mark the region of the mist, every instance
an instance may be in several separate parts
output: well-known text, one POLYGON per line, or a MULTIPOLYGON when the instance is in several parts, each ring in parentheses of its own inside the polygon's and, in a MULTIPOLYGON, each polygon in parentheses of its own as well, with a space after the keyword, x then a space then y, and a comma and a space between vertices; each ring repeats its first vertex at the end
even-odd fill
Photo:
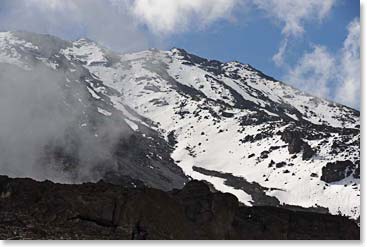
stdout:
POLYGON ((114 170, 113 153, 114 147, 116 143, 126 131, 117 121, 108 120, 95 120, 93 114, 98 113, 82 81, 77 81, 78 77, 68 79, 65 71, 57 71, 40 64, 32 66, 30 72, 13 65, 0 63, 0 173, 14 177, 31 177, 38 180, 50 179, 57 182, 72 183, 87 181, 94 181, 100 179, 103 173, 103 169, 114 170))
POLYGON ((45 34, 49 34, 69 40, 75 40, 81 38, 89 38, 111 49, 123 52, 138 51, 153 47, 161 41, 155 36, 153 40, 153 34, 145 32, 139 28, 135 19, 130 10, 130 6, 131 2, 127 1, 79 0, 56 1, 52 0, 2 0, 0 4, 0 11, 7 13, 0 16, 0 31, 27 31, 45 34))

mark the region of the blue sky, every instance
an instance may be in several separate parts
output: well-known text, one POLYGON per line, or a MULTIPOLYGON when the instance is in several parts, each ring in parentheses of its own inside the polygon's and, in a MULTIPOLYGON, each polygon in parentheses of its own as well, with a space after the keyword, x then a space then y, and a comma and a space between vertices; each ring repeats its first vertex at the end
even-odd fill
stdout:
MULTIPOLYGON (((284 68, 277 67, 272 60, 272 56, 277 52, 282 39, 281 26, 275 24, 270 20, 263 17, 259 10, 254 10, 253 17, 245 23, 238 22, 234 24, 226 22, 217 23, 203 32, 199 31, 188 32, 171 37, 168 41, 169 45, 184 48, 194 53, 199 54, 205 57, 225 61, 237 60, 244 63, 248 63, 268 74, 278 79, 282 79, 285 73, 284 68)), ((360 15, 360 8, 359 1, 351 0, 344 0, 338 2, 328 16, 320 23, 311 22, 305 26, 305 32, 301 37, 297 38, 292 41, 292 48, 287 57, 290 63, 294 63, 303 53, 311 50, 313 44, 320 44, 326 46, 330 52, 336 53, 342 47, 347 35, 347 25, 360 15)))
POLYGON ((356 0, 181 0, 10 0, 1 0, 0 5, 0 30, 22 30, 53 34, 71 40, 86 36, 110 48, 124 52, 141 50, 153 47, 164 49, 179 47, 206 58, 228 61, 236 60, 244 63, 248 63, 267 74, 321 97, 325 97, 358 109, 360 104, 359 23, 360 3, 356 0))

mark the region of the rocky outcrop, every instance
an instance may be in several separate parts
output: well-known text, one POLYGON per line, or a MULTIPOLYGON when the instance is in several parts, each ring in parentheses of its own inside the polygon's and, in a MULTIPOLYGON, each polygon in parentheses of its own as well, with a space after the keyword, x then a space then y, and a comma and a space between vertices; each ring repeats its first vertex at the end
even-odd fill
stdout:
POLYGON ((296 130, 290 129, 285 129, 281 134, 281 138, 284 142, 288 144, 288 150, 290 154, 294 154, 299 153, 302 151, 302 158, 303 160, 307 160, 311 158, 316 152, 312 149, 310 145, 302 139, 302 133, 296 130))
POLYGON ((302 146, 303 148, 302 159, 304 160, 308 160, 312 158, 315 154, 316 153, 315 150, 313 150, 309 144, 305 142, 305 144, 304 142, 302 146))
POLYGON ((166 192, 146 187, 138 188, 128 188, 103 182, 74 185, 56 184, 49 181, 39 182, 29 179, 14 179, 4 176, 0 176, 0 239, 359 239, 359 228, 354 222, 344 217, 305 212, 300 212, 268 206, 246 207, 240 205, 236 197, 228 193, 212 192, 206 183, 198 181, 190 181, 183 189, 166 192))
POLYGON ((267 205, 270 206, 280 206, 280 202, 277 198, 267 195, 266 192, 271 190, 271 188, 266 188, 255 182, 250 183, 245 179, 241 177, 237 177, 232 174, 228 173, 223 173, 194 166, 193 169, 196 172, 209 176, 217 177, 223 179, 225 184, 238 190, 243 190, 247 194, 251 196, 252 200, 252 205, 261 206, 267 205))
MULTIPOLYGON (((352 161, 348 160, 344 160, 346 161, 339 161, 326 163, 328 164, 322 168, 322 173, 321 180, 326 182, 329 183, 338 181, 343 179, 351 175, 355 166, 352 161)), ((359 175, 359 168, 358 170, 358 177, 359 175)))

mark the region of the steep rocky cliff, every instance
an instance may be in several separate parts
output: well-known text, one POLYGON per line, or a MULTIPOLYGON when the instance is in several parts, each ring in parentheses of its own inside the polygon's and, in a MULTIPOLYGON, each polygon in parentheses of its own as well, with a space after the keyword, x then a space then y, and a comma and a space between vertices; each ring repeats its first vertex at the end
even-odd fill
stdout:
POLYGON ((344 217, 306 212, 295 211, 267 206, 260 206, 248 207, 240 205, 236 197, 228 193, 212 192, 206 183, 198 181, 191 181, 183 188, 167 192, 142 186, 138 188, 118 186, 103 182, 74 185, 56 184, 49 181, 39 182, 29 179, 14 179, 4 176, 0 176, 0 239, 359 239, 359 227, 352 221, 344 217))

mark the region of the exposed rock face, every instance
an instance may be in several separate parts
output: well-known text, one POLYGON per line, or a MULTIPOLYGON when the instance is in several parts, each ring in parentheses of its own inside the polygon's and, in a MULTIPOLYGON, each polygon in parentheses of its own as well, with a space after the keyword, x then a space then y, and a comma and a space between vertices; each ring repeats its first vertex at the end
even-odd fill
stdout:
POLYGON ((347 177, 352 174, 352 168, 354 168, 354 164, 349 160, 344 160, 346 161, 337 161, 333 163, 329 162, 326 166, 322 168, 322 173, 321 180, 326 182, 329 183, 338 181, 347 177))
POLYGON ((213 171, 198 167, 194 166, 193 169, 195 171, 205 175, 221 178, 225 180, 225 184, 227 184, 236 189, 242 190, 247 194, 251 195, 252 200, 252 205, 257 206, 262 206, 267 205, 274 206, 278 206, 281 204, 277 198, 269 196, 265 193, 272 188, 266 188, 262 186, 255 182, 250 183, 243 178, 234 176, 228 173, 222 173, 215 171, 213 171))
POLYGON ((288 150, 290 154, 298 153, 301 151, 303 142, 301 139, 301 137, 300 133, 296 131, 292 131, 288 129, 286 129, 281 135, 281 139, 285 142, 289 144, 288 146, 288 150))
POLYGON ((288 150, 290 154, 294 154, 303 151, 302 154, 302 158, 303 160, 307 160, 311 158, 316 153, 311 147, 308 143, 303 140, 302 139, 302 133, 296 130, 286 129, 281 135, 281 139, 288 144, 288 150))
POLYGON ((299 212, 273 207, 248 207, 240 206, 236 197, 230 194, 218 192, 212 193, 206 183, 194 180, 188 183, 183 189, 166 192, 149 188, 140 188, 134 189, 106 183, 102 181, 96 184, 90 183, 78 185, 70 185, 56 184, 48 181, 39 182, 29 179, 13 179, 0 175, 0 239, 7 239, 359 239, 359 228, 354 222, 344 217, 305 212, 299 212))
POLYGON ((308 143, 305 143, 302 145, 303 149, 302 158, 303 160, 307 160, 311 159, 316 152, 314 151, 308 143))

